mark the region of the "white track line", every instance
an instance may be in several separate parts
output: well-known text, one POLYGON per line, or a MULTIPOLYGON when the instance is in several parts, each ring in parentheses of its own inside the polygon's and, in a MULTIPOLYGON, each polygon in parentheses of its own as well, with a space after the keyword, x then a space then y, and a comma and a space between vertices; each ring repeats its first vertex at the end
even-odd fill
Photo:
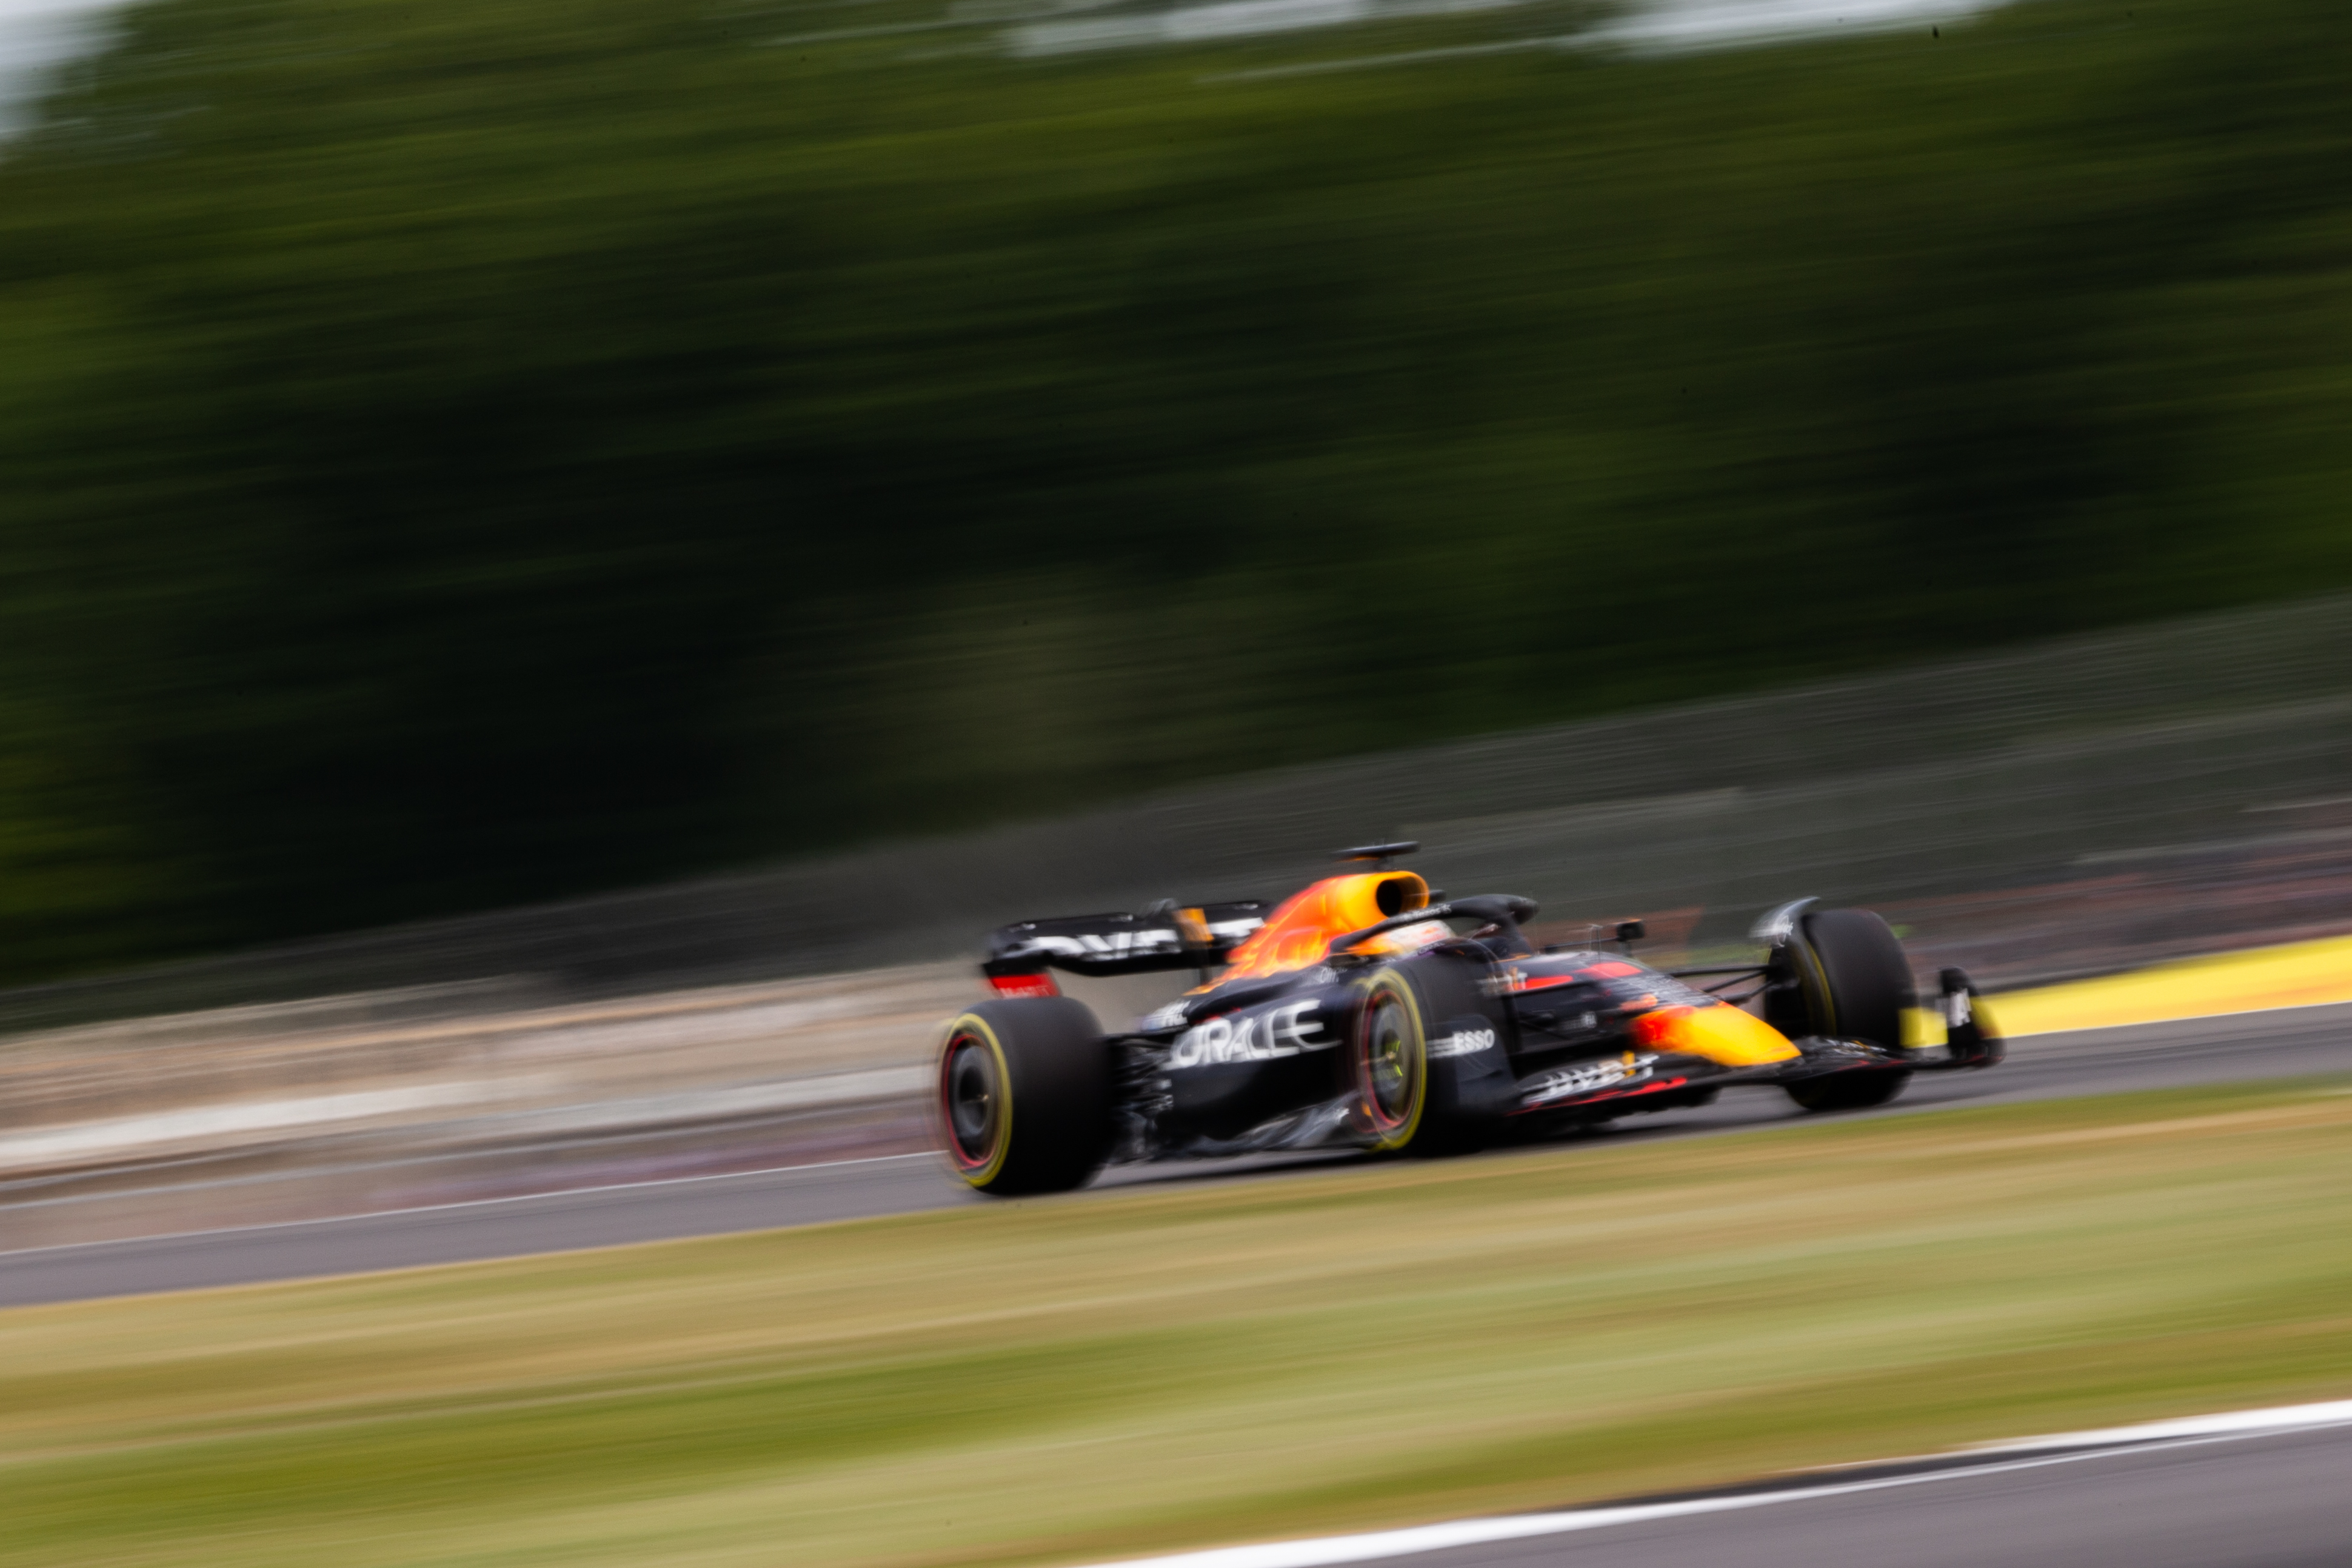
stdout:
POLYGON ((1314 1568, 1420 1554, 1475 1545, 1816 1500, 2090 1460, 2123 1452, 2156 1451, 2352 1425, 2352 1400, 2225 1414, 1979 1446, 1943 1458, 2003 1452, 2064 1449, 2040 1457, 1958 1465, 1916 1473, 1813 1486, 1605 1508, 1469 1520, 1386 1531, 1234 1547, 1118 1562, 1097 1568, 1314 1568))
POLYGON ((1958 1451, 1964 1454, 1996 1454, 2150 1443, 2187 1437, 2227 1437, 2352 1424, 2352 1399, 2296 1406, 2254 1409, 2071 1433, 1970 1445, 1958 1451))
POLYGON ((592 1196, 601 1194, 796 1174, 893 1161, 939 1158, 935 1153, 920 1151, 908 1154, 861 1157, 742 1171, 556 1189, 549 1191, 267 1223, 0 1250, 0 1260, 58 1251, 92 1249, 332 1225, 392 1220, 409 1216, 592 1196))

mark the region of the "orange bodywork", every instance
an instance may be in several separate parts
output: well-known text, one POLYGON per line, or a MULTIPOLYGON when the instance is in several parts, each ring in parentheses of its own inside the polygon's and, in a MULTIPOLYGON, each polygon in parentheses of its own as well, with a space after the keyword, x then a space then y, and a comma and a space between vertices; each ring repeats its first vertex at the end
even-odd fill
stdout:
POLYGON ((1669 1006, 1634 1019, 1632 1032, 1636 1043, 1653 1051, 1693 1054, 1727 1067, 1758 1066, 1794 1059, 1802 1054, 1779 1030, 1738 1008, 1717 1001, 1702 1007, 1669 1006))
POLYGON ((1303 967, 1323 960, 1334 938, 1370 925, 1393 915, 1426 906, 1429 901, 1428 885, 1419 875, 1405 871, 1341 875, 1318 882, 1282 903, 1249 938, 1233 950, 1219 983, 1237 978, 1269 975, 1303 967))

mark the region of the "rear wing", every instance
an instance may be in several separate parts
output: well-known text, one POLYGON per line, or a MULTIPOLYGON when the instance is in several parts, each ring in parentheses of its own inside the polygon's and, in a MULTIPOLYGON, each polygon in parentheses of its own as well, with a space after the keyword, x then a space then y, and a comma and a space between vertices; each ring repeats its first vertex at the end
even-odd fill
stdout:
POLYGON ((1259 927, 1273 905, 1265 901, 1244 900, 1182 906, 1169 902, 1138 914, 1113 913, 1017 922, 993 932, 982 970, 994 989, 1007 995, 1055 995, 1049 967, 1093 977, 1208 967, 1224 963, 1228 953, 1259 927))

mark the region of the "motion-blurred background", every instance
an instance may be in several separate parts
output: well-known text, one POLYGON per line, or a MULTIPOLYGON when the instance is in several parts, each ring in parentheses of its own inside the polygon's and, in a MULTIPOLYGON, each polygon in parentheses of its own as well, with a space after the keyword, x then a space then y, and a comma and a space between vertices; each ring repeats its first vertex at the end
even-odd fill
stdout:
MULTIPOLYGON (((207 1007, 277 1008, 170 1034, 202 1043, 357 1030, 329 1078, 382 1075, 384 1027, 496 1012, 603 1029, 629 998, 752 987, 709 1082, 740 1089, 770 1043, 845 1008, 816 977, 894 966, 890 1008, 925 1019, 986 925, 1049 911, 1285 891, 1340 841, 1419 836, 1434 880, 1534 893, 1563 921, 1646 915, 1675 944, 1731 943, 1763 903, 1806 892, 1886 907, 1924 951, 2012 984, 2352 927, 2352 23, 2320 0, 1589 3, 1585 0, 150 0, 117 11, 0 13, 10 132, 0 143, 0 974, 6 1028, 55 1030, 207 1007)), ((163 1059, 136 1053, 0 1112, 20 1124, 139 1109, 163 1059)), ((104 1053, 28 1033, 8 1057, 20 1085, 104 1053)))

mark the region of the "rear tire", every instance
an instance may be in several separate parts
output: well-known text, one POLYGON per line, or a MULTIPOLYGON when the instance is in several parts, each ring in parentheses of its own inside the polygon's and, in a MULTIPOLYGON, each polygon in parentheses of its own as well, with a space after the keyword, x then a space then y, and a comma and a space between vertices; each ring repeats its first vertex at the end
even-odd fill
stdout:
POLYGON ((940 1056, 935 1103, 941 1142, 957 1174, 975 1189, 995 1197, 1068 1190, 1083 1186, 1098 1170, 1108 1155, 1112 1133, 1112 1074, 1108 1047, 1091 1011, 1070 998, 998 998, 980 1004, 950 1021, 940 1056))
MULTIPOLYGON (((1898 1053, 1904 1049, 1904 1019, 1917 999, 1907 956, 1884 919, 1869 910, 1843 909, 1812 913, 1803 916, 1786 946, 1802 999, 1806 1033, 1861 1040, 1898 1053)), ((1791 1100, 1809 1112, 1859 1110, 1887 1104, 1898 1095, 1912 1076, 1908 1068, 1848 1071, 1787 1085, 1791 1100)))

